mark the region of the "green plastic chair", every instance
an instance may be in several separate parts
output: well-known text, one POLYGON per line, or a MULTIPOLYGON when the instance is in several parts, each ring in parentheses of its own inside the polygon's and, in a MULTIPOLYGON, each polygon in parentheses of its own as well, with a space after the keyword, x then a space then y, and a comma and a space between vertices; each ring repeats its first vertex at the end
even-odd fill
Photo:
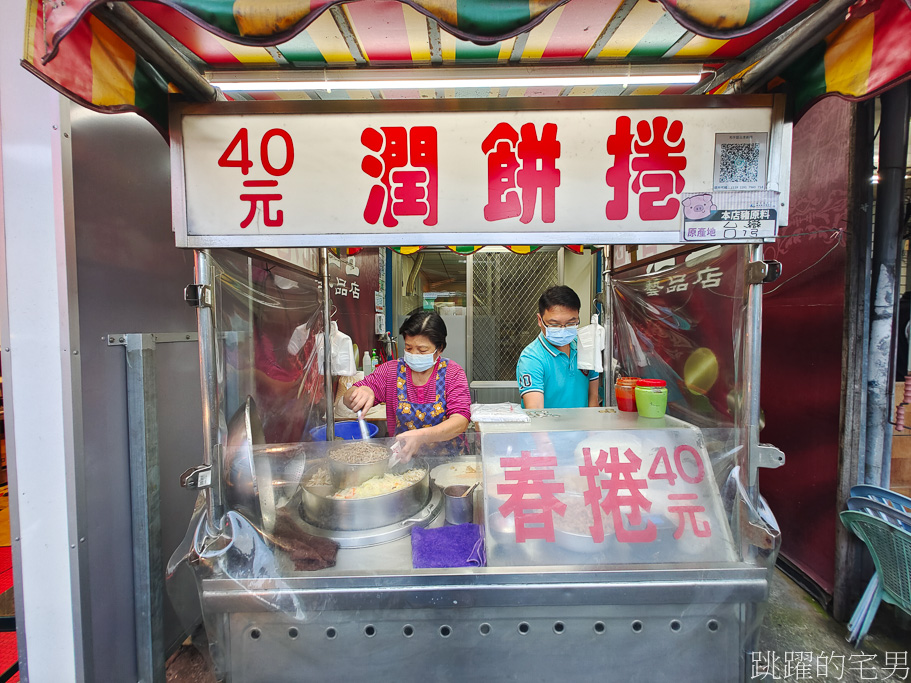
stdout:
POLYGON ((911 615, 911 533, 902 527, 901 513, 890 515, 887 508, 876 515, 861 511, 849 510, 840 513, 841 520, 851 531, 861 539, 870 551, 876 568, 876 574, 868 589, 872 594, 861 601, 858 610, 865 608, 863 615, 855 614, 851 621, 854 626, 848 640, 858 647, 868 631, 882 600, 894 605, 911 615))

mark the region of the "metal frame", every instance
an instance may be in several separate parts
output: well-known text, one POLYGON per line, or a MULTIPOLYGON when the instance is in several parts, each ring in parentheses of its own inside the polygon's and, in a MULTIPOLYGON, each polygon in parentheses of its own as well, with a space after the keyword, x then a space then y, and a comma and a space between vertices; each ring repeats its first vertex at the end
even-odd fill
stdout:
POLYGON ((530 680, 549 680, 558 669, 572 680, 581 680, 594 670, 609 667, 615 678, 635 680, 648 670, 649 681, 679 681, 680 671, 700 671, 701 680, 723 683, 747 679, 749 666, 745 652, 755 635, 754 605, 768 599, 768 570, 734 563, 700 567, 621 567, 586 570, 576 567, 484 568, 418 571, 408 575, 376 577, 366 572, 340 577, 292 577, 263 581, 211 579, 202 582, 203 607, 223 625, 219 641, 231 681, 294 680, 292 671, 322 671, 329 680, 350 680, 372 662, 382 662, 385 677, 417 683, 463 667, 466 657, 491 680, 511 680, 519 669, 530 673, 530 680), (689 654, 685 662, 672 656, 645 669, 648 653, 662 647, 689 654), (301 621, 281 609, 293 604, 309 617, 301 621))
POLYGON ((334 440, 335 432, 335 426, 333 384, 331 372, 331 306, 329 280, 329 261, 328 248, 322 247, 320 254, 320 265, 322 288, 323 346, 324 365, 323 369, 324 381, 324 388, 326 400, 326 441, 334 440))
POLYGON ((162 343, 197 342, 197 333, 141 333, 115 334, 107 336, 108 346, 125 346, 129 434, 130 481, 132 520, 134 597, 134 613, 136 636, 137 670, 142 683, 165 683, 165 655, 163 610, 164 594, 164 562, 161 550, 160 489, 157 405, 157 367, 155 359, 156 345, 162 343))
MULTIPOLYGON (((473 298, 474 286, 474 279, 473 266, 474 254, 469 254, 466 258, 466 313, 467 317, 466 324, 466 361, 467 367, 465 368, 470 387, 471 387, 473 374, 473 332, 474 310, 473 298)), ((475 395, 472 395, 472 400, 476 401, 475 395)))
MULTIPOLYGON (((746 448, 747 464, 749 468, 747 490, 754 506, 758 506, 759 496, 757 470, 761 465, 762 459, 759 446, 761 355, 762 283, 748 283, 743 346, 743 393, 742 406, 743 442, 746 448)), ((762 261, 763 249, 761 244, 750 246, 745 255, 746 265, 762 261)), ((747 267, 743 274, 747 275, 747 267)))
MULTIPOLYGON (((218 380, 218 358, 215 321, 217 300, 215 274, 210 254, 206 251, 195 251, 195 285, 200 290, 200 299, 197 308, 197 320, 200 360, 200 374, 203 422, 203 465, 212 467, 215 472, 221 472, 222 448, 219 437, 221 407, 218 380)), ((223 497, 223 476, 212 476, 212 487, 205 488, 207 511, 207 530, 214 535, 223 529, 224 508, 223 497)))
MULTIPOLYGON (((790 155, 790 125, 784 122, 783 96, 754 95, 750 96, 663 96, 518 98, 466 99, 313 101, 292 100, 272 101, 247 101, 177 104, 170 111, 172 201, 176 246, 193 248, 328 247, 352 243, 353 237, 358 246, 387 246, 472 244, 501 245, 528 242, 530 233, 514 231, 492 232, 436 232, 391 234, 384 232, 350 234, 332 233, 308 235, 217 235, 203 236, 187 234, 185 193, 183 185, 185 174, 181 120, 185 114, 218 116, 227 115, 283 114, 297 116, 314 116, 339 113, 452 112, 488 111, 607 110, 667 109, 771 108, 773 117, 770 139, 770 156, 790 155), (773 147, 776 142, 780 143, 780 149, 773 147)), ((681 244, 680 231, 585 231, 574 232, 535 232, 533 242, 546 245, 583 244, 681 244)), ((787 176, 778 181, 785 190, 781 197, 780 214, 786 217, 788 212, 787 176)), ((790 164, 776 163, 775 167, 787 173, 790 164)))
POLYGON ((721 563, 714 565, 641 568, 619 566, 614 568, 591 570, 581 566, 485 568, 478 567, 443 570, 416 570, 409 574, 380 577, 365 571, 361 575, 316 577, 292 576, 276 579, 208 579, 203 582, 203 600, 206 607, 217 610, 242 608, 247 611, 273 611, 282 593, 292 592, 303 601, 303 607, 315 610, 327 609, 326 599, 331 594, 333 609, 359 609, 369 602, 371 607, 385 609, 432 607, 448 604, 466 606, 543 605, 641 604, 646 603, 689 604, 702 601, 718 603, 725 594, 724 587, 736 584, 745 590, 744 600, 759 602, 767 598, 769 586, 766 569, 741 563, 721 563))

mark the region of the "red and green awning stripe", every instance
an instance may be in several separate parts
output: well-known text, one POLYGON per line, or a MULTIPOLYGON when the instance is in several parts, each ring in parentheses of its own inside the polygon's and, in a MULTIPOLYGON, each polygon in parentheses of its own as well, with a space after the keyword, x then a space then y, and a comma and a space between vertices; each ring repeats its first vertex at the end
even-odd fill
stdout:
POLYGON ((131 111, 143 115, 167 137, 167 99, 168 85, 158 72, 98 19, 90 15, 74 26, 65 42, 61 44, 58 58, 44 64, 41 58, 44 50, 44 3, 39 0, 30 0, 28 10, 28 25, 23 65, 61 93, 86 107, 97 111, 110 112, 131 111))
MULTIPOLYGON (((540 29, 524 50, 523 59, 582 59, 621 5, 621 0, 403 0, 158 0, 150 2, 139 1, 129 3, 148 16, 156 14, 155 5, 166 6, 224 40, 247 46, 275 46, 291 40, 324 15, 332 6, 341 6, 355 25, 371 26, 371 37, 363 30, 360 36, 366 43, 375 42, 385 30, 397 33, 403 31, 402 6, 410 8, 403 22, 413 21, 409 15, 422 14, 438 22, 444 31, 469 44, 456 46, 458 58, 504 59, 499 43, 536 28, 540 29)), ((713 0, 709 2, 690 0, 662 0, 658 3, 639 2, 630 15, 646 15, 653 11, 662 22, 639 36, 634 49, 628 45, 624 51, 632 57, 661 55, 688 30, 711 39, 728 40, 777 23, 795 6, 807 7, 813 0, 713 0)), ((70 0, 65 3, 47 3, 48 53, 52 56, 63 39, 94 6, 110 0, 70 0)), ((312 61, 324 46, 306 40, 291 49, 290 61, 312 61)), ((403 42, 414 48, 427 41, 425 36, 403 42)), ((384 61, 383 46, 374 50, 376 59, 384 61)), ((625 23, 656 23, 641 19, 625 23)))
POLYGON ((802 113, 818 99, 828 95, 836 95, 855 100, 871 97, 911 77, 911 10, 903 0, 882 0, 865 5, 852 13, 852 17, 782 73, 786 90, 793 95, 793 107, 796 112, 802 113))
MULTIPOLYGON (((206 67, 239 69, 252 66, 342 66, 365 60, 370 64, 429 65, 432 49, 426 15, 441 23, 439 50, 444 64, 508 63, 517 59, 523 64, 582 63, 604 60, 724 60, 737 57, 812 5, 814 0, 672 0, 631 3, 622 0, 371 0, 136 0, 128 3, 197 56, 206 67), (336 4, 342 9, 339 23, 328 10, 336 4), (687 26, 700 35, 688 37, 687 26), (511 36, 526 31, 521 41, 511 36)), ((99 111, 138 111, 164 131, 167 86, 157 72, 89 13, 101 0, 69 0, 65 3, 30 0, 25 65, 70 98, 99 111), (56 49, 64 56, 53 60, 56 49)), ((845 25, 785 74, 801 109, 820 95, 837 93, 852 98, 869 97, 909 74, 909 52, 904 44, 909 31, 903 0, 868 0, 845 25)), ((508 95, 530 97, 567 94, 561 89, 513 88, 508 95)), ((619 95, 621 86, 600 88, 572 88, 569 95, 619 95)), ((643 86, 628 94, 674 94, 687 88, 643 86)), ((503 93, 480 90, 476 92, 446 91, 444 97, 497 96, 503 93)), ((382 92, 381 97, 418 97, 423 92, 382 92)), ((346 100, 349 94, 339 90, 323 97, 346 100)), ((257 94, 254 99, 277 99, 291 95, 257 94)))

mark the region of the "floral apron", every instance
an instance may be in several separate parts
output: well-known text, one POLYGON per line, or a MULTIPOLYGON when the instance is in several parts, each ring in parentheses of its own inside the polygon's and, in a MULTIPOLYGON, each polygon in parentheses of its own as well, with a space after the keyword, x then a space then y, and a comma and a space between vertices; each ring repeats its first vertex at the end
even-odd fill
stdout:
MULTIPOLYGON (((448 361, 441 358, 437 368, 435 386, 435 398, 433 402, 423 404, 409 402, 407 394, 407 372, 404 360, 399 360, 397 371, 397 389, 396 426, 395 431, 396 435, 406 431, 439 425, 446 419, 445 378, 448 361)), ((429 447, 441 455, 457 455, 467 453, 467 442, 463 434, 449 441, 433 444, 429 447)))

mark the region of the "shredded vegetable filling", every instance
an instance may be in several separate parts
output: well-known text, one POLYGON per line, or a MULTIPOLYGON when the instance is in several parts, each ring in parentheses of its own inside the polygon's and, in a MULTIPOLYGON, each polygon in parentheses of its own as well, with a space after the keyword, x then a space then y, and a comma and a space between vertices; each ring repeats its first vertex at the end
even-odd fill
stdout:
POLYGON ((426 475, 426 469, 412 469, 398 475, 387 473, 382 476, 374 477, 359 485, 340 490, 330 497, 334 499, 363 499, 383 495, 401 489, 409 487, 423 479, 426 475))

